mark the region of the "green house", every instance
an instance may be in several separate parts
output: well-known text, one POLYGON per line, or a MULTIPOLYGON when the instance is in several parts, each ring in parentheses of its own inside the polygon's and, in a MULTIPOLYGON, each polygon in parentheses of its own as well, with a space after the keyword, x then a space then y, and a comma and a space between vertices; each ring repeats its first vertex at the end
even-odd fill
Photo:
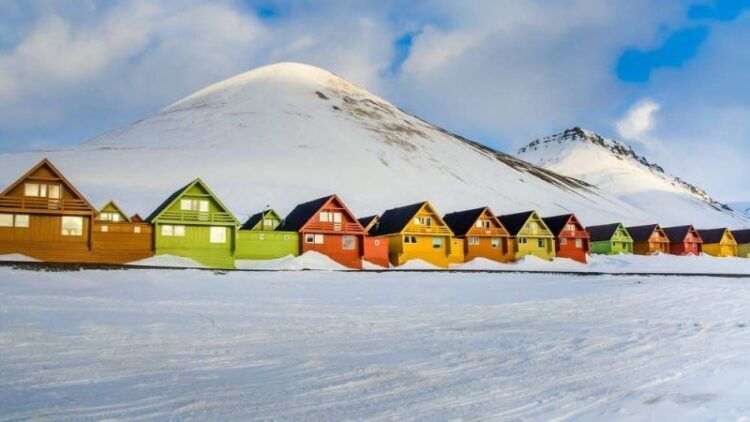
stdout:
POLYGON ((633 240, 624 226, 619 223, 605 225, 591 226, 586 228, 590 235, 591 249, 591 254, 617 255, 616 254, 633 254, 633 240))
POLYGON ((156 255, 173 255, 192 259, 208 267, 217 268, 234 268, 234 259, 239 222, 202 180, 197 179, 175 192, 165 201, 147 218, 148 222, 154 225, 154 249, 156 255))
POLYGON ((236 255, 236 259, 260 260, 280 258, 291 255, 299 256, 299 233, 294 231, 279 231, 275 229, 282 223, 281 217, 271 208, 251 216, 238 232, 236 255))

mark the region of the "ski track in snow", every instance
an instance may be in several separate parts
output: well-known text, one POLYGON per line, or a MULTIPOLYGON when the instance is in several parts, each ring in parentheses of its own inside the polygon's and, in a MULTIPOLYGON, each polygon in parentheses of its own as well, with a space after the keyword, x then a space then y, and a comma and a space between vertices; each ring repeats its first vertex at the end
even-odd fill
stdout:
POLYGON ((32 272, 0 267, 0 419, 230 419, 319 420, 368 419, 376 420, 407 419, 449 420, 454 418, 622 420, 669 418, 673 420, 737 419, 750 413, 750 368, 750 284, 744 280, 714 278, 527 275, 511 274, 333 273, 327 272, 218 274, 192 270, 87 271, 66 273, 32 272))

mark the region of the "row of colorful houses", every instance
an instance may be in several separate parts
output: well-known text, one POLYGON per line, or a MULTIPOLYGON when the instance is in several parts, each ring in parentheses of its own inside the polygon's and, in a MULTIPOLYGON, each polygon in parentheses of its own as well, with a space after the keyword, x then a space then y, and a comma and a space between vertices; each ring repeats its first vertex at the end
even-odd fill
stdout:
POLYGON ((363 260, 382 267, 402 265, 411 260, 418 259, 442 268, 480 258, 506 263, 531 255, 544 259, 563 257, 586 263, 589 254, 655 254, 733 256, 750 257, 750 230, 696 229, 692 226, 662 227, 657 224, 627 227, 619 223, 586 227, 572 213, 544 218, 534 211, 497 216, 488 206, 442 215, 427 201, 387 210, 381 214, 357 219, 336 194, 297 205, 285 218, 270 208, 257 213, 242 224, 201 179, 197 179, 168 196, 145 220, 138 215, 128 216, 113 200, 97 209, 45 158, 0 194, 0 254, 22 254, 46 262, 125 264, 158 255, 186 257, 212 268, 234 268, 236 260, 265 260, 298 255, 311 251, 320 253, 349 268, 362 269, 363 260))

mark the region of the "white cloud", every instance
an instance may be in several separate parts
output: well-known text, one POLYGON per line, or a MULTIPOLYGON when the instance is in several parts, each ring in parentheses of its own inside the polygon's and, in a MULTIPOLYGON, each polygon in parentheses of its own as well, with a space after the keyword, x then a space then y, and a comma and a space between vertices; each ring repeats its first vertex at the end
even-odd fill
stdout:
POLYGON ((616 125, 619 135, 623 138, 629 140, 635 140, 645 144, 648 143, 648 136, 655 127, 656 123, 656 113, 660 110, 661 106, 653 100, 648 99, 644 99, 633 105, 621 119, 617 121, 616 125))

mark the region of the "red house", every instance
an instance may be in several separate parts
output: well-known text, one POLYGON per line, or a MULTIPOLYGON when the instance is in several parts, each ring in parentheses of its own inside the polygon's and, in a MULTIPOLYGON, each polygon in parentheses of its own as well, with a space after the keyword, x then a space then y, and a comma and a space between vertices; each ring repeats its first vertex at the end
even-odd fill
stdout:
POLYGON ((379 215, 374 215, 358 219, 365 230, 366 235, 364 239, 363 255, 363 259, 381 267, 388 268, 390 264, 389 259, 389 253, 388 240, 386 237, 374 236, 370 236, 370 230, 378 224, 379 220, 379 215))
POLYGON ((681 226, 662 228, 670 241, 670 254, 675 255, 701 255, 703 250, 703 241, 697 230, 691 225, 681 226))
POLYGON ((556 256, 571 259, 583 263, 587 263, 587 256, 590 252, 590 236, 574 214, 566 214, 551 217, 543 218, 543 220, 555 237, 556 256))
POLYGON ((281 231, 296 231, 300 233, 300 252, 316 251, 347 267, 361 270, 364 247, 365 230, 355 217, 336 195, 331 195, 298 205, 294 208, 277 229, 281 231))

